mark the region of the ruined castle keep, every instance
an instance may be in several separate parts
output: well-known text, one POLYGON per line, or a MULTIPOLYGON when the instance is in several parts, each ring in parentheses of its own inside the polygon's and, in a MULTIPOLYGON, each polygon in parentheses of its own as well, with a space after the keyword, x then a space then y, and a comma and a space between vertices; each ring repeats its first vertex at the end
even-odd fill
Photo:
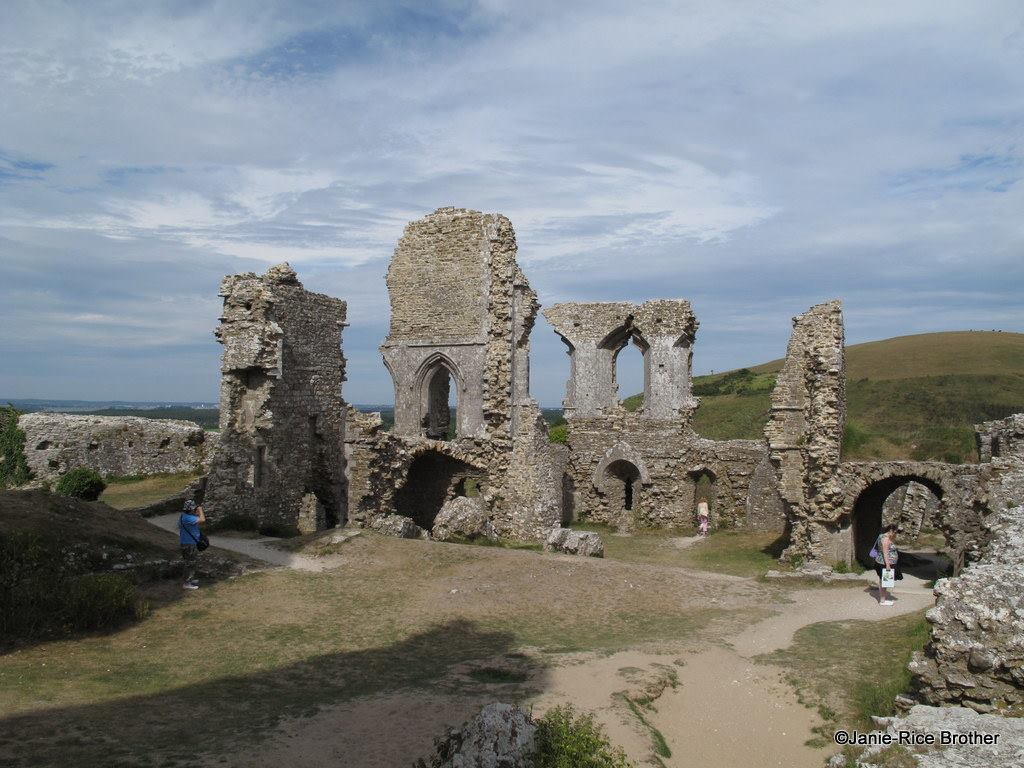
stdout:
POLYGON ((699 325, 688 300, 555 304, 543 313, 566 347, 571 367, 564 400, 568 445, 551 446, 537 403, 530 397, 529 339, 540 304, 518 263, 515 233, 507 217, 444 207, 405 227, 385 277, 391 306, 390 328, 379 350, 394 383, 395 427, 387 432, 378 414, 361 414, 342 400, 344 301, 306 291, 288 265, 223 280, 224 312, 216 335, 222 344, 221 445, 210 471, 205 503, 212 520, 248 519, 263 527, 310 532, 339 525, 368 526, 403 536, 452 535, 452 514, 492 536, 540 542, 559 526, 581 518, 621 528, 693 526, 699 499, 709 502, 712 526, 778 531, 787 542, 786 559, 832 565, 864 561, 885 516, 912 533, 926 519, 941 534, 958 569, 978 558, 991 538, 989 489, 1004 480, 1000 456, 1017 452, 1024 443, 1021 416, 978 426, 980 464, 964 465, 914 461, 848 462, 841 457, 846 409, 843 318, 839 301, 820 303, 797 317, 773 394, 763 440, 714 441, 693 430, 692 353, 699 325), (628 345, 635 345, 644 360, 643 405, 634 411, 623 406, 617 382, 617 358, 628 345))

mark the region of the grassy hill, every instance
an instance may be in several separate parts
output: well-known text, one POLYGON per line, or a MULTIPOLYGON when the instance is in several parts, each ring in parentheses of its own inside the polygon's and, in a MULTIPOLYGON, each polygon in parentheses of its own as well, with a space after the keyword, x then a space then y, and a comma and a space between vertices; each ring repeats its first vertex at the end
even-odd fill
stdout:
MULTIPOLYGON (((932 459, 960 462, 976 460, 973 424, 1024 411, 1024 333, 964 331, 907 336, 849 346, 846 351, 848 411, 844 453, 848 459, 932 459)), ((783 361, 776 360, 753 367, 694 379, 694 392, 702 399, 693 424, 699 433, 713 439, 760 438, 767 418, 771 388, 783 361)), ((640 407, 641 394, 624 400, 627 407, 640 407)))

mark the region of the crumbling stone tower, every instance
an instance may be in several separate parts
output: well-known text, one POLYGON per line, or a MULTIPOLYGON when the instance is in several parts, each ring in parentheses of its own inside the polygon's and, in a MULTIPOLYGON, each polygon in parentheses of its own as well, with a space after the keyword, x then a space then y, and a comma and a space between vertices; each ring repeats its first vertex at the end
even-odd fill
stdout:
POLYGON ((211 468, 204 501, 205 511, 212 521, 250 519, 262 527, 309 532, 346 523, 347 512, 344 447, 345 409, 341 394, 345 363, 341 348, 341 330, 345 324, 346 302, 305 290, 287 263, 271 267, 264 276, 248 273, 225 277, 220 288, 225 304, 216 335, 223 347, 220 410, 221 444, 211 468))
POLYGON ((389 435, 373 420, 350 412, 348 446, 351 463, 350 507, 355 520, 364 525, 396 511, 429 532, 443 503, 457 495, 478 496, 498 533, 505 537, 537 540, 560 520, 560 482, 538 406, 529 396, 529 337, 538 309, 537 298, 517 263, 515 235, 510 221, 504 216, 454 208, 444 208, 408 225, 395 251, 386 279, 391 305, 390 333, 380 348, 395 387, 395 426, 389 435))

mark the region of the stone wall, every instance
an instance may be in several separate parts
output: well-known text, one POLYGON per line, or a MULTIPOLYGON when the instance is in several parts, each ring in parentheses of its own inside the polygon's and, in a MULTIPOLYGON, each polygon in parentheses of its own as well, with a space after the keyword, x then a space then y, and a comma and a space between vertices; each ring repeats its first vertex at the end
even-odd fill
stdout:
POLYGON ((833 301, 815 306, 795 318, 783 368, 778 375, 771 401, 771 409, 765 433, 790 527, 790 543, 784 555, 789 558, 834 559, 833 542, 829 540, 843 497, 837 478, 845 419, 844 330, 840 302, 833 301))
POLYGON ((191 472, 201 471, 209 465, 218 443, 218 433, 209 433, 193 422, 177 420, 161 420, 129 416, 95 416, 40 412, 21 415, 18 426, 26 433, 25 452, 28 465, 36 480, 54 481, 70 469, 87 466, 104 476, 120 476, 191 472))
POLYGON ((216 336, 223 346, 220 404, 221 447, 211 468, 205 498, 205 511, 213 522, 233 517, 254 520, 258 525, 308 532, 344 523, 347 516, 344 445, 345 411, 341 393, 345 365, 341 349, 341 331, 345 323, 346 302, 305 290, 287 263, 271 267, 263 277, 250 273, 226 277, 220 286, 225 305, 216 336))
POLYGON ((956 578, 940 580, 936 586, 937 603, 926 615, 931 626, 931 637, 923 652, 917 653, 911 663, 913 700, 932 705, 960 705, 979 711, 1024 716, 1024 589, 1024 507, 1018 506, 997 514, 989 526, 992 534, 985 555, 956 578))
POLYGON ((426 528, 445 501, 475 488, 486 506, 495 532, 510 538, 538 540, 561 520, 561 490, 538 407, 529 396, 529 337, 538 309, 537 298, 515 260, 517 248, 512 224, 504 216, 444 207, 406 227, 388 270, 387 281, 392 310, 391 327, 380 349, 395 386, 395 428, 385 434, 374 420, 349 412, 346 451, 352 462, 349 503, 354 523, 365 525, 403 508, 426 528), (448 440, 440 427, 449 422, 447 378, 455 382, 457 405, 454 435, 448 440))
POLYGON ((1014 414, 1004 419, 985 422, 975 427, 980 462, 990 462, 993 458, 1018 455, 1024 454, 1024 414, 1014 414))
POLYGON ((717 442, 700 438, 689 425, 698 402, 691 392, 692 347, 698 324, 687 300, 656 300, 638 304, 621 302, 557 304, 543 313, 565 344, 571 360, 564 404, 568 428, 569 456, 563 483, 570 491, 575 515, 621 528, 690 526, 696 524, 695 497, 698 492, 708 494, 712 525, 719 527, 747 526, 781 531, 784 520, 773 473, 766 464, 767 452, 761 442, 738 440, 717 442), (616 357, 629 343, 638 346, 644 358, 644 405, 634 413, 625 409, 620 401, 616 372, 616 357))

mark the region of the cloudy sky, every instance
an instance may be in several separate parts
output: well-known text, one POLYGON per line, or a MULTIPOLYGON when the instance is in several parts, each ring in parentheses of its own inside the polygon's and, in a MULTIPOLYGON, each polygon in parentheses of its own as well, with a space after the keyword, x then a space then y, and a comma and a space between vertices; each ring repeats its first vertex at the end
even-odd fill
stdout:
MULTIPOLYGON (((0 397, 213 400, 217 390, 219 348, 213 338, 221 276, 289 260, 308 288, 349 300, 347 399, 359 403, 391 402, 391 384, 376 349, 387 330, 386 266, 404 224, 446 204, 505 213, 516 227, 520 261, 543 302, 689 297, 701 322, 694 359, 698 373, 762 362, 783 355, 792 315, 833 296, 844 301, 848 343, 950 328, 1024 330, 1024 9, 1019 0, 642 2, 375 2, 46 2, 7 0, 0 5, 0 397)), ((558 404, 568 367, 561 343, 541 320, 533 333, 533 390, 543 404, 558 404)), ((624 389, 639 389, 638 371, 629 370, 624 389)))

